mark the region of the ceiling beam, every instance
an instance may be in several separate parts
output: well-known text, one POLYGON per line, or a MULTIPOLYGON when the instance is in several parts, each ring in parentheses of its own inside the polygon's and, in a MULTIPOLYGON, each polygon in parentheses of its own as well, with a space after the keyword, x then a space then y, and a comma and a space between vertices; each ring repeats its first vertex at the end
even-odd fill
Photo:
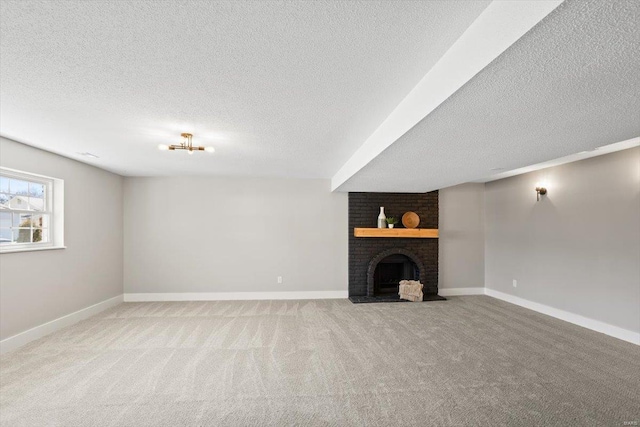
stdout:
POLYGON ((513 44, 565 0, 534 0, 532 1, 493 1, 480 15, 371 135, 332 178, 332 191, 339 190, 340 186, 401 137, 513 44))

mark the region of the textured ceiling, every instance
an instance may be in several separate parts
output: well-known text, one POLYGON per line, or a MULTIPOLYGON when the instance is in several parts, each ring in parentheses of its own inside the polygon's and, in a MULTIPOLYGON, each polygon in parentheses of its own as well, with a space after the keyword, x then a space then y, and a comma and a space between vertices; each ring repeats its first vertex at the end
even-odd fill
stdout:
POLYGON ((429 115, 340 187, 338 191, 391 191, 420 192, 443 188, 460 183, 479 180, 495 174, 494 168, 512 170, 640 136, 640 10, 640 2, 632 0, 609 1, 595 0, 567 0, 493 62, 429 115))
POLYGON ((0 133, 9 138, 78 159, 126 175, 157 175, 200 174, 315 177, 331 177, 484 9, 489 1, 442 2, 330 1, 303 2, 237 1, 226 2, 192 1, 155 2, 145 1, 19 1, 2 1, 0 17, 0 133), (156 145, 178 142, 179 132, 192 131, 195 144, 215 145, 216 154, 191 156, 157 151, 156 145), (77 152, 91 152, 101 157, 92 161, 78 157, 77 152))
POLYGON ((331 179, 332 191, 337 188, 416 125, 494 60, 531 29, 560 4, 564 0, 524 0, 522 1, 495 1, 491 3, 410 92, 362 144, 331 179))

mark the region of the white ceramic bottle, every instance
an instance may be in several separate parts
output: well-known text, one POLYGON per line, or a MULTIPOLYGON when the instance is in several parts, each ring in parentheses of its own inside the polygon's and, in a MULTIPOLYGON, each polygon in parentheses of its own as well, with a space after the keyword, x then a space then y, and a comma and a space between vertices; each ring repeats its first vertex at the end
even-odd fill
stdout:
POLYGON ((380 207, 380 213, 378 217, 378 228, 386 228, 386 216, 384 212, 384 207, 380 207))

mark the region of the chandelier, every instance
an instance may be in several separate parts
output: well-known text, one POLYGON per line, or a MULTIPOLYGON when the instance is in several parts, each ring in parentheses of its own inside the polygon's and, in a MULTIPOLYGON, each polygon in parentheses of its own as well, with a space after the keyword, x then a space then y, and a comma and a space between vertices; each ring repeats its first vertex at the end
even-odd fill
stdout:
POLYGON ((187 150, 188 154, 193 154, 194 151, 205 151, 211 153, 215 151, 214 147, 208 146, 209 147, 199 146, 193 146, 192 139, 193 135, 189 133, 181 133, 182 140, 180 144, 168 145, 164 145, 162 144, 157 147, 161 150, 166 150, 170 151, 181 150, 187 150))

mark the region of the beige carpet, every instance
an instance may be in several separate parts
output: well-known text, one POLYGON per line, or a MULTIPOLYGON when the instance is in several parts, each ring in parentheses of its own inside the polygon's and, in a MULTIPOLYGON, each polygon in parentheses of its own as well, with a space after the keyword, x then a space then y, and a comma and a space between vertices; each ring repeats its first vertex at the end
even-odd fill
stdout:
POLYGON ((3 356, 0 366, 0 420, 3 426, 171 426, 194 425, 217 426, 386 426, 409 425, 432 426, 499 426, 506 425, 617 426, 640 420, 640 347, 484 296, 452 298, 447 302, 355 305, 346 300, 154 303, 127 303, 3 356))

